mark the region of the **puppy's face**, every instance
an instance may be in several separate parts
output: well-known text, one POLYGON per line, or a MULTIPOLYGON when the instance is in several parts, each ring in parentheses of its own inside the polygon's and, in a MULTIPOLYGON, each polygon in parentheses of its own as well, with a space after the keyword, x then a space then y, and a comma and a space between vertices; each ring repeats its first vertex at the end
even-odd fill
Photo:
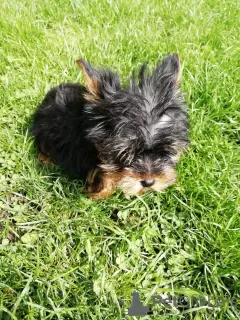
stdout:
POLYGON ((161 173, 151 174, 139 174, 132 170, 128 168, 122 171, 119 175, 119 179, 116 183, 116 186, 122 190, 126 195, 139 195, 150 190, 161 192, 169 186, 176 182, 176 173, 174 169, 170 167, 166 167, 161 173))
POLYGON ((173 162, 173 158, 162 157, 154 153, 150 152, 146 152, 142 153, 136 153, 135 158, 130 161, 132 162, 124 162, 124 160, 112 162, 111 164, 101 164, 100 167, 107 175, 112 176, 114 181, 115 185, 123 191, 127 195, 141 194, 147 191, 151 190, 161 192, 169 186, 176 182, 176 178, 175 163, 173 162))
POLYGON ((158 64, 150 76, 146 70, 146 65, 141 68, 137 78, 133 75, 129 88, 121 88, 118 76, 110 71, 102 70, 97 70, 82 60, 78 62, 85 74, 88 92, 85 98, 88 102, 85 108, 89 121, 89 126, 87 130, 87 137, 95 146, 98 150, 101 170, 113 178, 115 185, 124 191, 126 195, 140 194, 146 191, 151 190, 160 192, 176 181, 175 167, 181 154, 188 145, 188 122, 185 107, 178 87, 180 75, 180 66, 178 57, 170 54, 163 62, 158 64))

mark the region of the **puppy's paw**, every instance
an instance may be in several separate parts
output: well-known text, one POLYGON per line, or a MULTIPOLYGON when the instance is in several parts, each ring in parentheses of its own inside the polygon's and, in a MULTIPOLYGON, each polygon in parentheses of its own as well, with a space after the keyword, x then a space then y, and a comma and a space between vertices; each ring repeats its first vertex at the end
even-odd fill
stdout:
POLYGON ((87 179, 87 186, 85 190, 83 191, 86 193, 97 193, 101 191, 104 187, 103 181, 102 179, 102 175, 99 169, 97 167, 96 169, 92 169, 88 174, 87 179))
POLYGON ((114 186, 113 182, 109 177, 104 175, 99 169, 94 169, 89 172, 87 179, 87 187, 84 191, 85 194, 86 192, 90 198, 94 199, 102 199, 110 196, 114 190, 114 186))
POLYGON ((52 163, 51 159, 46 155, 42 153, 39 154, 39 159, 41 163, 41 164, 48 165, 52 163))

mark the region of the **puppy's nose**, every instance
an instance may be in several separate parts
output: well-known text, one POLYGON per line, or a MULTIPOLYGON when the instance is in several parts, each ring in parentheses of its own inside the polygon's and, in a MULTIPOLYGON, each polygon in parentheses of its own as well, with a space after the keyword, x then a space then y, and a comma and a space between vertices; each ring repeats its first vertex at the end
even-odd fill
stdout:
POLYGON ((142 180, 141 183, 143 187, 151 187, 155 182, 156 181, 152 179, 148 179, 146 180, 142 180))

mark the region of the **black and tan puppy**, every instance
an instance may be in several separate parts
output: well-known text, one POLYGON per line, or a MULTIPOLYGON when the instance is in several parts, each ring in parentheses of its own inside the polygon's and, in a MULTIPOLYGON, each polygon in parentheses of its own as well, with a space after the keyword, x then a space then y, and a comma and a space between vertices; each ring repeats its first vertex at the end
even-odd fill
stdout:
POLYGON ((121 188, 126 195, 140 194, 148 190, 161 191, 176 181, 176 174, 175 167, 181 154, 186 148, 188 144, 188 122, 186 108, 179 90, 180 68, 178 55, 168 55, 154 70, 150 75, 147 70, 146 65, 142 66, 137 76, 132 76, 129 87, 121 87, 118 75, 109 70, 96 69, 83 60, 77 61, 85 76, 86 86, 75 84, 63 84, 49 91, 33 117, 32 133, 41 154, 41 159, 48 158, 55 163, 60 165, 68 175, 86 182, 87 190, 92 197, 101 198, 111 194, 115 187, 121 188))

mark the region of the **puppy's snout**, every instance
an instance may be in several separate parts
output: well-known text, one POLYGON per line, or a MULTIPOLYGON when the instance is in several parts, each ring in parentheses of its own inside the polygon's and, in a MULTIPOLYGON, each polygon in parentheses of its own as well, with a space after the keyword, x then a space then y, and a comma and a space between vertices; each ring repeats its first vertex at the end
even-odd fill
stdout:
POLYGON ((142 180, 141 183, 143 187, 151 187, 155 182, 156 181, 152 179, 148 179, 146 180, 142 180))

